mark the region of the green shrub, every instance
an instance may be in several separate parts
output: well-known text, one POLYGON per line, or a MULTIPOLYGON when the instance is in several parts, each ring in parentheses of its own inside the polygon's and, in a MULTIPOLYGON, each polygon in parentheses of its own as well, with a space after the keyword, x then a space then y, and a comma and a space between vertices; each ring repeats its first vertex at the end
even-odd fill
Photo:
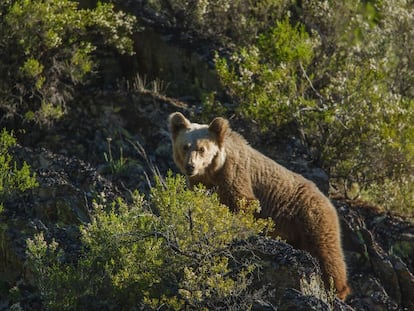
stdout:
POLYGON ((0 72, 2 77, 8 77, 0 80, 0 108, 10 115, 15 116, 23 115, 26 119, 41 122, 47 122, 63 115, 67 109, 66 103, 71 99, 75 84, 85 83, 96 67, 97 51, 105 47, 113 47, 120 53, 132 53, 132 40, 128 37, 132 33, 135 22, 135 18, 120 11, 115 11, 112 4, 98 2, 97 7, 93 9, 78 9, 79 3, 75 1, 65 0, 36 0, 32 1, 18 0, 9 0, 0 7, 0 43, 2 47, 0 53, 0 72))
POLYGON ((232 55, 229 62, 223 58, 216 58, 216 65, 217 71, 222 81, 238 104, 238 111, 244 116, 257 122, 262 130, 267 130, 273 126, 278 126, 296 119, 302 108, 312 107, 315 103, 306 99, 303 92, 308 83, 302 74, 302 68, 309 64, 313 56, 313 43, 309 36, 301 25, 292 26, 287 18, 282 21, 277 22, 275 26, 265 33, 259 36, 257 44, 249 47, 243 47, 232 55))
POLYGON ((27 241, 29 265, 34 272, 43 301, 47 308, 63 310, 80 309, 86 308, 88 302, 95 306, 99 303, 106 309, 127 310, 142 307, 149 309, 213 309, 218 307, 247 306, 251 304, 246 295, 253 270, 257 268, 253 258, 245 258, 235 261, 231 251, 232 242, 236 239, 243 239, 271 228, 271 222, 262 220, 256 221, 253 216, 253 211, 257 206, 253 206, 244 213, 233 214, 224 206, 219 203, 215 195, 209 196, 204 189, 186 190, 184 177, 179 176, 174 178, 169 175, 164 186, 160 181, 152 190, 151 199, 147 201, 135 191, 131 204, 119 199, 111 204, 95 203, 91 223, 81 227, 83 248, 81 257, 75 265, 62 262, 63 252, 57 248, 56 242, 46 243, 42 233, 27 241))
POLYGON ((408 27, 414 20, 412 13, 413 4, 398 0, 391 2, 359 2, 357 6, 351 1, 336 3, 321 8, 304 7, 304 22, 310 24, 318 20, 324 30, 320 33, 321 43, 315 50, 318 67, 308 68, 313 78, 313 85, 318 85, 319 99, 325 108, 322 112, 305 115, 303 119, 303 126, 311 144, 321 151, 320 156, 334 183, 346 185, 357 184, 364 197, 381 204, 388 209, 412 213, 414 206, 414 192, 411 186, 414 176, 414 110, 413 89, 408 81, 412 81, 414 70, 413 62, 407 62, 407 45, 413 45, 413 27, 408 27))
POLYGON ((0 133, 0 208, 1 210, 2 204, 5 200, 10 198, 18 192, 21 192, 34 187, 38 185, 35 174, 31 174, 29 166, 25 161, 20 169, 17 164, 13 159, 9 152, 9 148, 14 146, 16 143, 16 139, 4 129, 0 133))

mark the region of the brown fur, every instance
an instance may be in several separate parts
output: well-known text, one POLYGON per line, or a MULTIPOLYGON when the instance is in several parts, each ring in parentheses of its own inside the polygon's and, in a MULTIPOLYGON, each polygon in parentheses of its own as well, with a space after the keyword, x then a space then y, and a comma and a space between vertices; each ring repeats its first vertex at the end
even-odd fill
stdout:
POLYGON ((237 212, 239 199, 259 200, 261 207, 259 216, 264 218, 271 217, 276 225, 275 235, 282 237, 295 247, 306 250, 319 259, 325 283, 329 286, 329 280, 332 276, 338 297, 344 300, 350 291, 347 283, 346 266, 340 240, 340 228, 337 214, 335 209, 328 199, 323 195, 313 183, 283 167, 251 147, 243 137, 230 129, 228 121, 222 118, 215 118, 210 125, 202 125, 190 122, 180 113, 172 113, 169 119, 169 125, 172 137, 174 162, 187 177, 191 186, 201 183, 209 187, 216 187, 220 200, 232 210, 237 212))

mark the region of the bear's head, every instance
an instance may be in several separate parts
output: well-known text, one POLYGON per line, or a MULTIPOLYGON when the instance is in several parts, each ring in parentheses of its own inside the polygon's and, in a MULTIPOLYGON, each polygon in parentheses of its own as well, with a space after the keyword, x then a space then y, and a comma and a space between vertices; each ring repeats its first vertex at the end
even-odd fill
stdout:
POLYGON ((201 176, 209 172, 218 170, 224 163, 225 159, 224 142, 226 133, 229 128, 229 124, 227 120, 219 117, 214 119, 209 125, 203 124, 192 123, 177 111, 169 116, 169 127, 171 135, 173 150, 173 157, 176 164, 182 173, 190 177, 195 176, 201 176))

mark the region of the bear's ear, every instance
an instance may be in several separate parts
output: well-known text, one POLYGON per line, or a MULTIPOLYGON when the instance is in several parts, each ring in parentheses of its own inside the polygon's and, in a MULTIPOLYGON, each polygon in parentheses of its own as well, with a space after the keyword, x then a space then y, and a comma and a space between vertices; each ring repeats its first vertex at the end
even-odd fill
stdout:
POLYGON ((225 119, 220 117, 216 117, 210 124, 208 128, 209 132, 214 133, 216 137, 219 146, 221 147, 224 141, 225 135, 227 131, 229 128, 229 124, 228 120, 225 119))
POLYGON ((185 129, 190 127, 191 123, 188 119, 185 118, 183 114, 179 112, 174 112, 176 113, 172 113, 169 117, 169 129, 173 139, 175 140, 180 130, 185 129))

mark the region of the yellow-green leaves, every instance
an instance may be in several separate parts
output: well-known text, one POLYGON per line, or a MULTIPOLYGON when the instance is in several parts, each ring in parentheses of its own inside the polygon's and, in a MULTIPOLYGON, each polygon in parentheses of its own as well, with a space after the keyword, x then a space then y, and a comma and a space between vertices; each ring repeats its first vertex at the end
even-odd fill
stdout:
POLYGON ((34 187, 38 185, 35 174, 31 173, 29 165, 24 161, 22 167, 18 168, 17 163, 13 159, 9 152, 9 148, 16 144, 16 139, 4 129, 0 133, 0 204, 7 198, 9 198, 17 192, 21 192, 34 187))
POLYGON ((0 30, 0 36, 2 40, 2 55, 1 66, 8 77, 2 90, 8 98, 6 108, 10 105, 10 113, 16 115, 26 115, 29 120, 41 123, 48 123, 61 116, 67 110, 66 102, 70 100, 76 84, 86 82, 88 77, 98 68, 98 59, 92 53, 98 48, 114 47, 121 54, 133 54, 133 42, 131 36, 134 30, 136 21, 135 17, 115 9, 113 4, 107 3, 98 3, 96 8, 86 9, 79 8, 79 2, 68 0, 17 0, 4 8, 4 16, 0 30), (41 103, 45 103, 63 113, 47 113, 41 103))
POLYGON ((185 306, 190 306, 194 309, 212 308, 223 305, 223 301, 238 301, 249 289, 250 279, 257 266, 249 256, 236 259, 232 247, 235 241, 248 238, 272 227, 272 222, 267 220, 256 221, 252 213, 258 209, 258 204, 242 202, 243 211, 237 214, 231 213, 227 207, 220 204, 216 195, 209 195, 205 189, 199 188, 192 191, 186 188, 184 177, 169 175, 163 183, 159 180, 152 190, 149 201, 145 200, 138 192, 134 192, 128 202, 120 198, 108 205, 103 197, 94 204, 90 223, 81 227, 83 250, 81 258, 75 265, 55 261, 44 258, 46 246, 44 240, 34 239, 29 241, 28 257, 35 256, 30 262, 35 265, 32 270, 42 272, 38 279, 42 295, 51 309, 82 309, 82 298, 87 294, 96 297, 108 297, 107 306, 128 309, 139 306, 149 309, 157 309, 162 305, 174 310, 180 310, 185 306), (61 297, 58 292, 63 286, 65 290, 65 297, 61 297))

